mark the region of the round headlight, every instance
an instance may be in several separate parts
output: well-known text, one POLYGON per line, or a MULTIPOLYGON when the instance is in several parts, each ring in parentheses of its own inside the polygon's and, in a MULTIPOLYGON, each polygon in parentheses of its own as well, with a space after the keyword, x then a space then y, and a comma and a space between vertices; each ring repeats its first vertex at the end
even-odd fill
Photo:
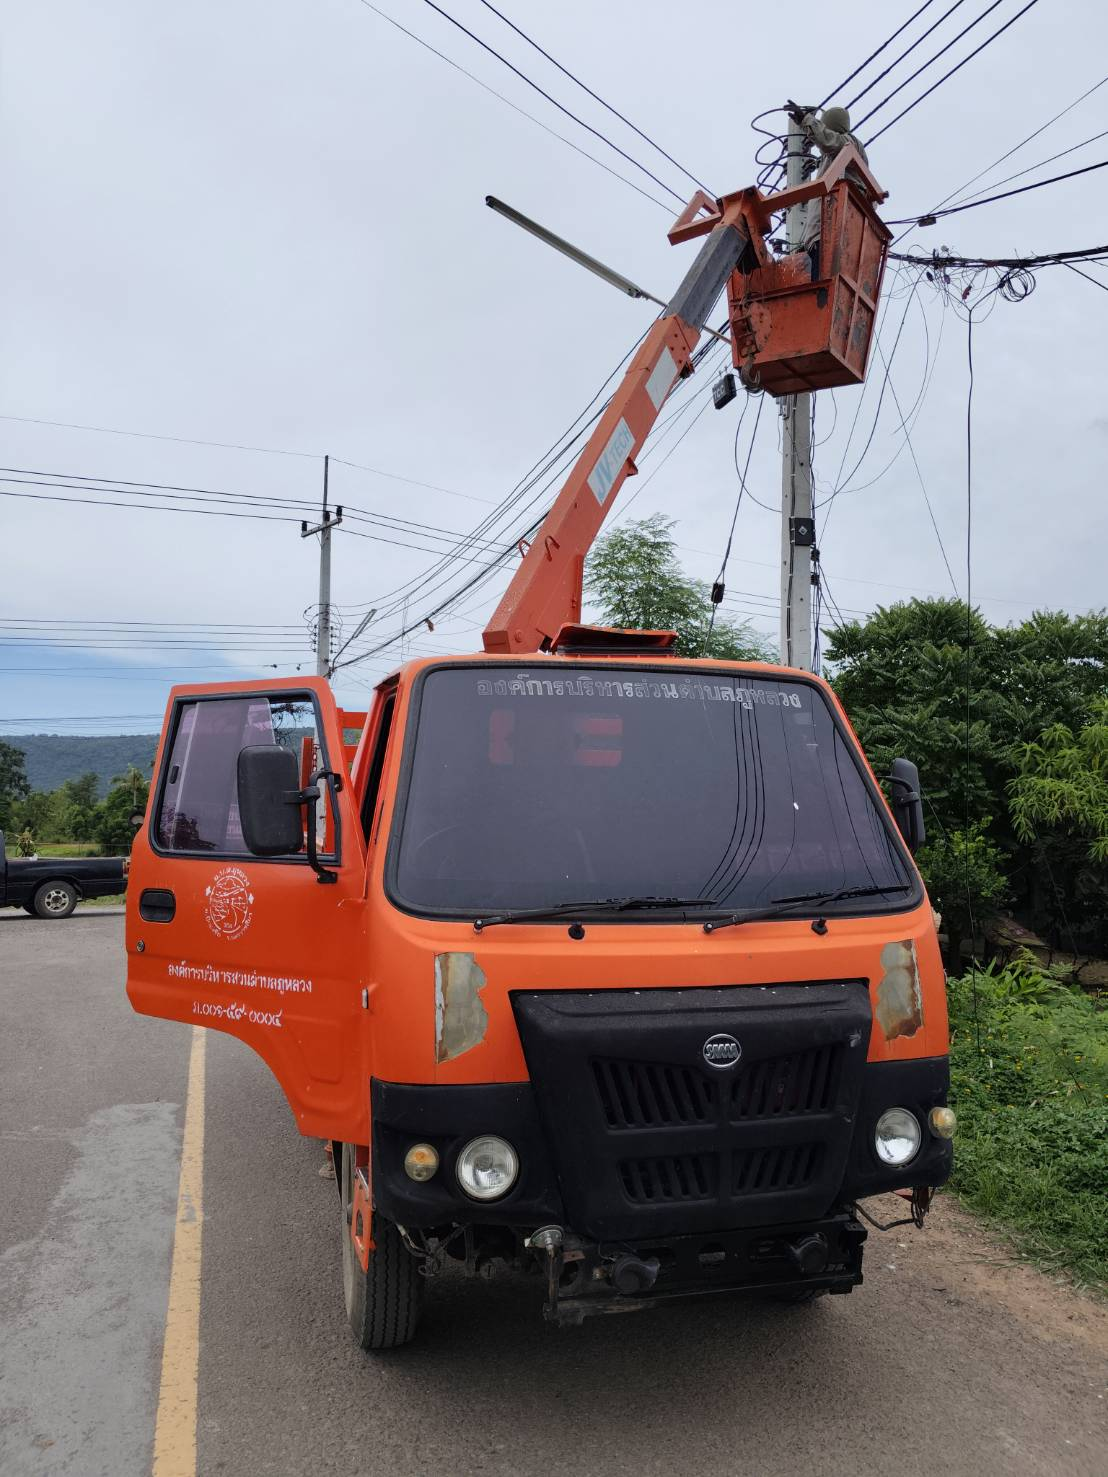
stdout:
POLYGON ((439 1156, 432 1144, 418 1143, 411 1146, 405 1155, 404 1168, 409 1178, 417 1182, 425 1182, 431 1179, 437 1171, 439 1163, 439 1156))
POLYGON ((928 1122, 932 1134, 939 1138, 948 1140, 953 1138, 957 1125, 956 1116, 953 1109, 946 1106, 936 1106, 930 1110, 928 1122))
POLYGON ((904 1166, 914 1158, 919 1149, 921 1141, 921 1128, 918 1120, 911 1111, 899 1107, 892 1107, 882 1113, 875 1126, 875 1146, 879 1159, 891 1166, 904 1166))
POLYGON ((499 1137, 489 1135, 474 1139, 465 1146, 459 1155, 456 1167, 457 1178, 463 1191, 472 1198, 483 1201, 493 1200, 505 1194, 515 1182, 519 1169, 518 1157, 511 1145, 499 1137))

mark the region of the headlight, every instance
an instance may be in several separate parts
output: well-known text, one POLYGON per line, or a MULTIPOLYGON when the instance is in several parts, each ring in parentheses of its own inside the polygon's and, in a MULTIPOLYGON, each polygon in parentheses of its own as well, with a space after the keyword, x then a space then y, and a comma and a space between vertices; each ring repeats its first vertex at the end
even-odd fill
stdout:
POLYGON ((519 1167, 518 1156, 510 1144, 498 1137, 490 1135, 471 1140, 461 1151, 456 1166, 457 1179, 464 1192, 475 1200, 488 1201, 501 1197, 512 1187, 518 1175, 519 1167))
POLYGON ((914 1158, 919 1149, 921 1141, 921 1130, 919 1122, 913 1113, 904 1108, 892 1107, 882 1113, 875 1126, 875 1146, 879 1159, 891 1166, 904 1166, 914 1158))
POLYGON ((404 1168, 408 1177, 417 1182, 425 1182, 431 1179, 437 1171, 439 1163, 439 1156, 432 1144, 418 1143, 409 1147, 404 1162, 404 1168))
POLYGON ((953 1109, 946 1106, 938 1106, 931 1109, 928 1122, 932 1134, 939 1138, 948 1140, 953 1138, 957 1125, 956 1116, 953 1109))

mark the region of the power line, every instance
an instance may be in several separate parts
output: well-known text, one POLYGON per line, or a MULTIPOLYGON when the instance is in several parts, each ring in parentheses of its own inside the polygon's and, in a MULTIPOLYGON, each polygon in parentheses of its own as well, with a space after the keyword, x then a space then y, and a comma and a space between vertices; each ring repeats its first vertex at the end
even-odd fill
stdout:
POLYGON ((165 630, 184 628, 191 632, 208 629, 225 633, 229 631, 236 633, 247 631, 300 631, 302 627, 295 625, 280 625, 261 623, 239 623, 232 625, 202 622, 154 622, 106 619, 89 623, 82 619, 19 617, 0 618, 0 628, 14 624, 59 627, 75 626, 81 629, 91 629, 102 627, 144 628, 149 627, 165 630))
POLYGON ((851 73, 830 92, 819 104, 820 108, 824 107, 835 95, 848 85, 900 35, 932 4, 935 0, 926 0, 919 8, 851 73))
POLYGON ((710 616, 707 647, 709 651, 714 627, 717 607, 723 600, 725 592, 725 577, 743 494, 746 488, 750 465, 764 403, 764 395, 760 397, 744 468, 739 473, 737 457, 739 431, 749 403, 745 404, 736 429, 735 444, 736 471, 739 475, 739 486, 732 518, 718 575, 712 589, 712 608, 710 616))
MULTIPOLYGON (((932 4, 933 0, 926 1, 840 83, 828 93, 818 106, 822 108, 852 81, 894 41, 932 4)), ((783 109, 770 109, 756 116, 751 125, 756 131, 766 133, 767 142, 774 141, 779 144, 780 150, 778 157, 765 165, 758 177, 758 184, 764 190, 770 188, 770 180, 774 175, 778 183, 784 172, 788 146, 784 136, 769 133, 759 127, 759 120, 769 112, 784 111, 783 109)), ((760 156, 765 146, 764 142, 756 152, 755 158, 758 163, 762 162, 760 156)), ((915 47, 910 47, 897 61, 901 60, 915 47)), ((920 42, 929 34, 930 30, 921 37, 920 42)))
MULTIPOLYGON (((238 443, 229 443, 198 438, 147 432, 88 424, 63 422, 46 418, 21 416, 0 413, 0 420, 137 439, 150 439, 173 443, 322 461, 322 453, 308 452, 238 443)), ((387 479, 475 502, 492 502, 476 495, 425 482, 379 468, 351 461, 332 455, 331 462, 387 479)))
MULTIPOLYGON (((869 92, 904 60, 934 32, 966 0, 957 0, 925 31, 881 72, 875 77, 858 93, 846 103, 847 109, 852 108, 869 92)), ((930 63, 924 63, 925 68, 930 63)))
POLYGON ((936 210, 917 218, 906 218, 885 223, 891 225, 911 224, 920 225, 932 224, 940 218, 1018 195, 1108 167, 1108 159, 1088 166, 991 196, 936 210))
POLYGON ((884 352, 878 343, 878 351, 885 365, 888 383, 897 411, 901 416, 901 424, 904 430, 905 442, 908 447, 929 517, 954 594, 958 595, 957 586, 925 482, 919 464, 906 419, 901 409, 889 368, 885 360, 884 352))
POLYGON ((95 425, 63 422, 42 418, 1 414, 0 419, 21 423, 113 435, 131 438, 147 439, 272 455, 287 456, 317 460, 321 458, 315 453, 235 443, 229 443, 186 437, 112 428, 95 425))
MULTIPOLYGON (((225 490, 129 479, 108 478, 84 474, 0 466, 0 481, 15 481, 19 478, 55 479, 37 485, 54 485, 82 491, 75 484, 102 484, 106 490, 122 493, 129 489, 139 489, 136 495, 173 497, 178 501, 208 500, 235 505, 261 505, 268 508, 315 512, 315 500, 274 495, 261 495, 225 490)), ((455 541, 468 537, 458 531, 427 523, 378 512, 345 502, 343 506, 347 516, 403 531, 414 530, 429 536, 442 536, 455 541)))
POLYGON ((1043 266, 1068 263, 1079 260, 1095 262, 1108 256, 1108 244, 1094 247, 1023 257, 981 257, 973 258, 935 251, 926 256, 910 253, 889 252, 890 259, 920 268, 939 270, 946 268, 1006 268, 1031 270, 1043 266))
POLYGON ((423 0, 427 5, 444 19, 499 61, 524 83, 542 96, 561 112, 602 142, 644 174, 654 183, 674 196, 682 206, 686 203, 682 195, 673 189, 633 156, 612 141, 602 132, 575 114, 494 48, 433 0, 423 0))
MULTIPOLYGON (((480 533, 506 518, 541 478, 554 469, 548 482, 531 501, 530 507, 560 474, 557 463, 565 461, 593 423, 601 416, 608 401, 603 402, 590 417, 590 412, 645 338, 648 328, 633 343, 571 424, 534 463, 505 498, 478 526, 475 532, 480 533)), ((494 561, 483 574, 475 575, 433 609, 373 649, 383 650, 434 618, 456 601, 488 581, 508 557, 509 552, 494 561)), ((393 601, 391 607, 381 609, 383 619, 405 606, 417 588, 425 588, 429 596, 443 587, 449 576, 432 583, 437 575, 450 565, 448 560, 441 559, 420 576, 372 602, 379 605, 391 597, 393 601)), ((541 518, 517 536, 525 538, 538 526, 541 518)))
POLYGON ((983 194, 985 189, 998 187, 1033 172, 1042 167, 1081 149, 1096 141, 1108 136, 1108 130, 1104 130, 1093 135, 1081 142, 1039 161, 1035 164, 995 182, 993 186, 988 186, 965 198, 972 200, 983 194))
POLYGON ((938 203, 936 210, 958 196, 1033 140, 1108 82, 1108 74, 1065 107, 990 164, 938 203))
MULTIPOLYGON (((991 4, 938 51, 901 82, 866 114, 853 125, 855 129, 863 124, 955 45, 1000 5, 1004 0, 992 0, 991 4)), ((964 1, 957 0, 946 14, 948 15, 964 1)))
MULTIPOLYGON (((17 477, 0 475, 0 481, 17 486, 47 487, 80 492, 86 495, 78 498, 39 493, 21 493, 0 487, 0 496, 75 504, 80 506, 120 508, 297 523, 304 521, 301 517, 290 517, 276 509, 311 511, 312 505, 299 500, 259 498, 254 495, 205 492, 180 493, 160 490, 160 484, 115 484, 106 479, 95 479, 104 485, 86 485, 94 479, 83 478, 79 481, 51 481, 47 473, 44 477, 17 477), (103 495, 112 493, 137 500, 124 503, 103 495), (232 511, 237 508, 254 509, 260 504, 274 512, 232 511), (224 506, 178 506, 174 503, 216 503, 224 506)), ((421 537, 447 544, 452 552, 462 543, 472 542, 472 536, 352 508, 348 511, 354 521, 380 526, 389 532, 421 537)), ((379 532, 364 533, 340 524, 339 532, 419 552, 442 553, 433 545, 412 543, 400 538, 390 538, 379 532)), ((486 546, 491 552, 501 546, 491 544, 486 546)))
POLYGON ((399 31, 517 113, 534 123, 544 131, 564 144, 668 213, 672 208, 642 188, 519 106, 379 8, 369 0, 360 0, 361 4, 399 31))
POLYGON ((922 102, 970 61, 995 41, 1031 8, 1038 3, 1038 0, 1028 0, 1020 11, 940 78, 935 83, 887 123, 864 143, 867 148, 893 126, 922 102))
POLYGON ((1084 272, 1070 262, 1061 263, 1085 279, 1103 290, 1108 291, 1108 284, 1095 278, 1084 272))
POLYGON ((677 161, 653 139, 563 65, 524 31, 493 5, 490 0, 481 0, 482 4, 579 87, 609 112, 616 117, 703 190, 713 197, 717 194, 688 169, 677 161))
POLYGON ((474 494, 461 492, 436 484, 432 484, 370 466, 346 460, 332 455, 330 459, 333 466, 337 464, 391 480, 475 502, 492 504, 494 500, 480 497, 474 494))

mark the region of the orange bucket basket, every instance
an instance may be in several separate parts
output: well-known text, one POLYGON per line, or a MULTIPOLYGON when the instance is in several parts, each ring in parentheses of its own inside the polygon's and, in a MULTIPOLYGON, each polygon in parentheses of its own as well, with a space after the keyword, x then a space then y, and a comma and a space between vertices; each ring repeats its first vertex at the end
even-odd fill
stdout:
POLYGON ((734 361, 745 383, 778 396, 856 384, 863 382, 873 336, 876 309, 891 235, 857 187, 844 177, 824 197, 812 200, 807 208, 822 210, 818 279, 811 281, 809 257, 802 251, 747 273, 733 272, 728 285, 728 302, 734 361))

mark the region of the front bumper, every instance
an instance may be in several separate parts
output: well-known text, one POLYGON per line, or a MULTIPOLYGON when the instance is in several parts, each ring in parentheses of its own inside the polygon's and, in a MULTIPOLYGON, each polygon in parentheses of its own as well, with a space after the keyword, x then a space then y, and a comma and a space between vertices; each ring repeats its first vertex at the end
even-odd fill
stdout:
MULTIPOLYGON (((570 1175, 559 1175, 531 1083, 448 1086, 390 1083, 375 1079, 372 1084, 372 1176, 375 1208, 385 1217, 406 1227, 441 1227, 459 1223, 529 1230, 552 1222, 595 1240, 609 1239, 606 1232, 575 1222, 566 1205, 579 1197, 570 1175), (461 1191, 454 1172, 458 1155, 467 1142, 483 1133, 495 1133, 511 1141, 520 1157, 520 1177, 508 1194, 496 1202, 477 1204, 461 1191), (416 1142, 432 1143, 440 1155, 440 1169, 430 1182, 417 1183, 407 1177, 402 1164, 409 1147, 416 1142)), ((842 1172, 822 1190, 820 1202, 797 1216, 772 1210, 764 1194, 741 1200, 668 1206, 662 1230, 639 1217, 640 1206, 628 1198, 625 1207, 627 1219, 618 1239, 639 1245, 673 1236, 759 1229, 767 1237, 779 1228, 812 1223, 863 1197, 907 1187, 942 1186, 950 1176, 953 1159, 952 1143, 933 1137, 926 1128, 929 1109, 947 1102, 949 1073, 946 1057, 864 1064, 842 1172), (891 1105, 910 1108, 925 1126, 922 1147, 911 1164, 896 1170, 880 1162, 874 1149, 873 1132, 878 1116, 891 1105)), ((572 1154, 562 1153, 562 1164, 572 1164, 572 1154)))

